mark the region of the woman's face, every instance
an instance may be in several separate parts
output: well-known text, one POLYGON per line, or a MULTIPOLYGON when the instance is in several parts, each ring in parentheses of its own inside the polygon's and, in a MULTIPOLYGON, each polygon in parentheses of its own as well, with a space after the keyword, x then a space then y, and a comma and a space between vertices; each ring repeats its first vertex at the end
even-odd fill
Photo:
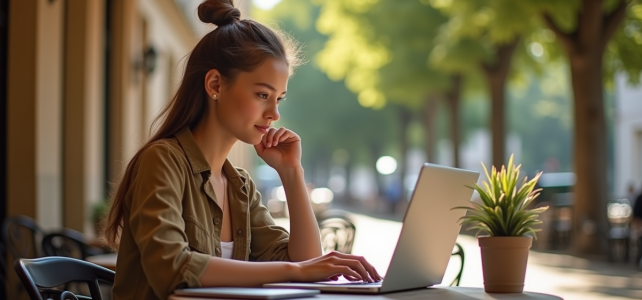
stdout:
POLYGON ((273 123, 279 119, 278 104, 285 97, 289 75, 289 67, 283 60, 268 58, 252 72, 239 72, 234 80, 229 85, 222 81, 220 86, 216 109, 216 118, 220 121, 220 125, 238 139, 249 144, 258 144, 261 140, 262 136, 273 123))

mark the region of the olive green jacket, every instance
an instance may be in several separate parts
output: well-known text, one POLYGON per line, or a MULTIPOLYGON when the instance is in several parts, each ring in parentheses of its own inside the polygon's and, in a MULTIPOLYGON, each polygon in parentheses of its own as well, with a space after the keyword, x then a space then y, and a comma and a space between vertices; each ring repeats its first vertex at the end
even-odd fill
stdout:
MULTIPOLYGON (((125 210, 113 291, 113 299, 166 299, 177 288, 200 286, 199 280, 211 256, 221 256, 220 238, 222 211, 217 204, 213 188, 209 181, 211 173, 210 167, 188 128, 184 128, 172 138, 159 140, 144 149, 134 167, 130 187, 124 200, 125 210)), ((267 209, 261 202, 261 196, 245 170, 233 167, 227 159, 222 169, 228 180, 228 193, 234 242, 233 259, 249 261, 289 261, 288 250, 289 233, 283 228, 276 226, 267 209)))

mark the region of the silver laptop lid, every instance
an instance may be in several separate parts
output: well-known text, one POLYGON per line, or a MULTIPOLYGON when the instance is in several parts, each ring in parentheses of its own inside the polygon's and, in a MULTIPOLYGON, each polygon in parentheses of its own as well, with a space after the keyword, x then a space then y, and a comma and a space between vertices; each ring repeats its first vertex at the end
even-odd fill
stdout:
POLYGON ((401 232, 387 272, 380 291, 387 292, 422 287, 441 283, 460 229, 458 219, 466 214, 464 210, 450 210, 455 206, 469 206, 473 190, 467 187, 478 180, 478 172, 431 164, 424 164, 421 170, 405 215, 401 232))

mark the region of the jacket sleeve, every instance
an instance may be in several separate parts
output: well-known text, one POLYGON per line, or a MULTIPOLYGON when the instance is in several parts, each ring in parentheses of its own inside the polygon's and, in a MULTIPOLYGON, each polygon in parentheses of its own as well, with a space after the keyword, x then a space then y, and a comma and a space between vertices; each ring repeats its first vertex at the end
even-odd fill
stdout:
POLYGON ((249 210, 250 210, 251 248, 250 260, 257 261, 290 261, 288 250, 289 238, 289 233, 283 228, 276 225, 267 208, 262 204, 261 195, 256 188, 255 184, 250 178, 246 171, 240 169, 241 173, 247 178, 246 188, 250 197, 249 210))
POLYGON ((210 257, 206 254, 190 251, 184 223, 182 216, 182 197, 186 183, 186 177, 189 170, 186 162, 182 159, 166 144, 158 143, 150 146, 140 154, 137 167, 130 187, 131 199, 129 224, 141 257, 141 264, 146 277, 155 294, 161 299, 167 299, 174 289, 182 287, 196 287, 200 286, 199 278, 204 272, 210 257))

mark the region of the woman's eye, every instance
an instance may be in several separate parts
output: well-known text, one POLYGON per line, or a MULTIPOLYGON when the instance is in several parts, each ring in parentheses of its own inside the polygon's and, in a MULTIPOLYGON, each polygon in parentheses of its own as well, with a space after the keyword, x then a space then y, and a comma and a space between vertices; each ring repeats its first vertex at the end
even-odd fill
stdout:
POLYGON ((261 93, 257 95, 259 96, 259 97, 263 99, 268 99, 268 94, 261 93))
POLYGON ((278 105, 279 104, 282 102, 286 100, 286 98, 278 98, 277 101, 278 105))

